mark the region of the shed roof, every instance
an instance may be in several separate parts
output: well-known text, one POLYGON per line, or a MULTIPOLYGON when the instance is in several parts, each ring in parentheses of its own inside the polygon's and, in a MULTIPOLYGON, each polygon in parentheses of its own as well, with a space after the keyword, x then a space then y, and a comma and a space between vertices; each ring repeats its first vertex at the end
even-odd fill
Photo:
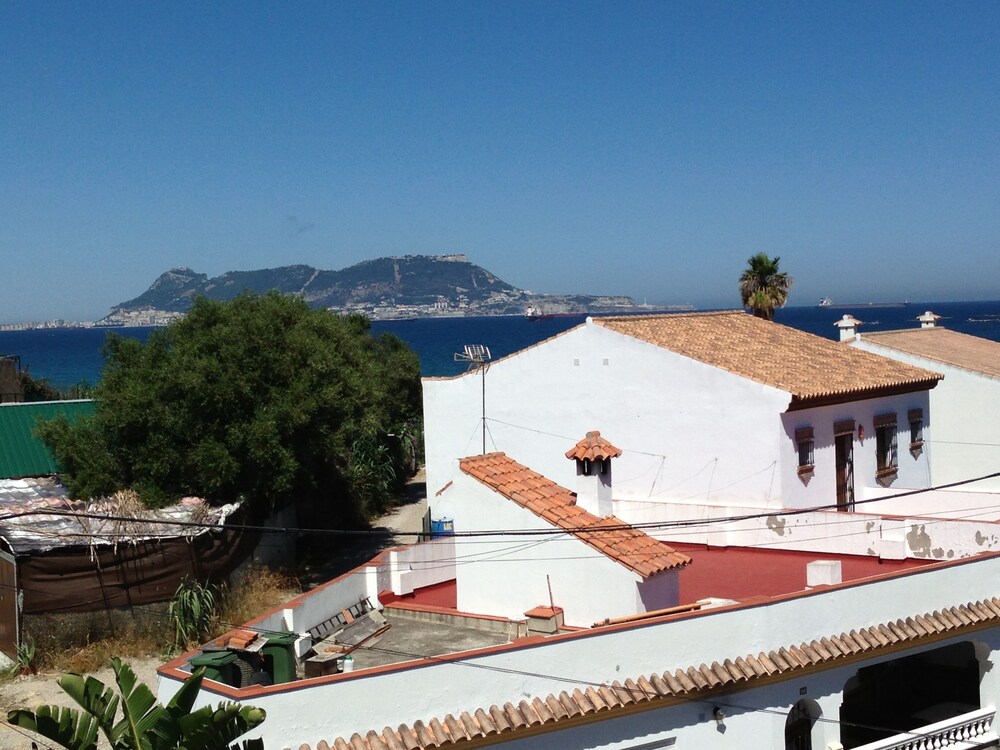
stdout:
POLYGON ((861 336, 862 340, 899 351, 988 376, 1000 380, 1000 343, 936 326, 934 327, 867 333, 861 336))
POLYGON ((793 396, 792 408, 830 399, 845 398, 867 398, 888 393, 932 388, 943 377, 937 373, 839 344, 831 340, 758 318, 741 311, 712 312, 594 318, 595 325, 647 342, 762 384, 788 392, 793 396))
POLYGON ((681 553, 613 516, 600 518, 576 505, 576 494, 518 463, 501 451, 462 459, 459 465, 462 471, 557 527, 565 529, 595 549, 645 578, 663 571, 683 566, 691 562, 691 558, 681 553))
POLYGON ((136 508, 120 495, 85 502, 72 499, 63 485, 53 477, 0 479, 0 514, 5 518, 0 524, 0 536, 18 555, 61 548, 130 542, 141 540, 196 536, 212 530, 211 526, 224 524, 240 504, 209 507, 201 498, 184 498, 173 505, 157 509, 136 508))
POLYGON ((38 422, 63 415, 71 421, 94 413, 95 404, 93 400, 14 403, 0 404, 0 478, 15 478, 51 475, 59 472, 59 466, 49 450, 41 440, 35 436, 34 431, 38 422))

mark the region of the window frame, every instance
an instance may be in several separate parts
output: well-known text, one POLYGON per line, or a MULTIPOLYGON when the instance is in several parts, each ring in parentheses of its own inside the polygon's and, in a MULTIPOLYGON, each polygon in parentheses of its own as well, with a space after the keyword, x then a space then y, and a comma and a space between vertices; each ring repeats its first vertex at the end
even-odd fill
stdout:
POLYGON ((912 453, 916 454, 921 450, 924 444, 923 431, 924 427, 923 408, 909 409, 907 415, 910 428, 910 443, 909 448, 912 453))
POLYGON ((874 419, 876 463, 876 478, 881 480, 894 478, 898 472, 898 438, 897 417, 896 412, 877 415, 874 419))
POLYGON ((794 435, 796 445, 798 465, 797 472, 799 476, 809 476, 813 474, 815 470, 815 447, 814 430, 810 425, 805 427, 796 428, 794 435))

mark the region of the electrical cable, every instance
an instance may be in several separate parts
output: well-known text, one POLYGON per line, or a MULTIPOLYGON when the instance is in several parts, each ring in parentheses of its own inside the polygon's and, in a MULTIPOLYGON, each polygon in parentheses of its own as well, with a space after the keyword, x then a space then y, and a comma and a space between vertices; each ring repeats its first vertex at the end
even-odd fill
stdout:
MULTIPOLYGON (((460 538, 499 536, 549 536, 562 534, 587 535, 611 531, 680 528, 805 514, 825 510, 836 510, 842 507, 838 502, 801 508, 790 508, 711 518, 701 518, 627 524, 627 523, 574 527, 555 527, 551 529, 512 529, 457 531, 450 535, 460 538)), ((138 519, 134 517, 47 508, 0 515, 0 521, 40 515, 171 526, 236 531, 258 531, 277 534, 281 533, 344 536, 423 536, 424 532, 335 529, 320 529, 242 524, 229 524, 162 519, 138 519)), ((854 501, 854 507, 903 498, 960 486, 1000 476, 1000 471, 930 487, 902 491, 891 495, 854 501)))
MULTIPOLYGON (((592 680, 566 677, 544 673, 483 664, 475 664, 463 659, 456 659, 448 655, 431 655, 381 647, 360 645, 358 649, 450 664, 486 670, 499 673, 538 678, 555 682, 598 688, 611 686, 610 682, 596 682, 592 680)), ((934 734, 917 732, 912 730, 899 730, 895 728, 851 722, 824 717, 814 717, 814 721, 822 721, 828 724, 885 732, 892 736, 900 734, 922 739, 932 739, 934 734)), ((692 704, 719 705, 748 712, 769 714, 787 718, 787 712, 781 710, 743 705, 711 698, 688 698, 684 696, 672 696, 692 704)), ((662 697, 657 693, 651 693, 637 685, 633 688, 622 687, 631 693, 639 691, 647 697, 654 699, 662 697)), ((978 743, 959 741, 955 744, 976 747, 978 743)))
POLYGON ((37 746, 49 750, 57 750, 54 747, 38 739, 41 735, 34 736, 17 726, 6 721, 0 722, 0 727, 8 729, 24 737, 33 743, 33 747, 37 746))

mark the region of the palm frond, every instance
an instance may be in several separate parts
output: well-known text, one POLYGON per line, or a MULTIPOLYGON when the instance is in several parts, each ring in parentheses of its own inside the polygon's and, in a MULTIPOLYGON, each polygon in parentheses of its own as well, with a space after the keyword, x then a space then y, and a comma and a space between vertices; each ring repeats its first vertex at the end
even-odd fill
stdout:
POLYGON ((111 660, 112 668, 115 674, 121 697, 122 718, 113 728, 109 738, 113 747, 144 748, 143 740, 157 724, 165 710, 157 701, 148 686, 138 681, 133 669, 116 657, 111 660))
POLYGON ((98 724, 94 717, 77 709, 52 705, 42 705, 34 711, 20 709, 9 711, 7 717, 9 723, 40 735, 70 750, 97 750, 98 724))
POLYGON ((206 706, 178 719, 184 746, 206 750, 228 750, 239 737, 262 723, 266 717, 264 710, 259 708, 243 706, 237 703, 220 703, 216 709, 206 706))

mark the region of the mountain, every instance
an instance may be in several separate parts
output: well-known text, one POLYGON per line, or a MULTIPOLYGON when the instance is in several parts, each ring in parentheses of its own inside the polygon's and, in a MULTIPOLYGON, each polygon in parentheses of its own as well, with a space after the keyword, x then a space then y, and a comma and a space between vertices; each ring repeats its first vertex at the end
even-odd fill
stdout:
POLYGON ((163 274, 140 296, 115 306, 102 323, 120 322, 139 312, 182 313, 190 309, 195 297, 200 295, 219 300, 228 300, 245 291, 264 293, 272 290, 301 296, 312 306, 344 311, 360 311, 379 317, 397 317, 403 314, 522 314, 528 305, 547 313, 604 311, 609 308, 635 307, 628 297, 556 296, 537 295, 516 288, 481 267, 470 262, 465 255, 385 257, 362 262, 341 270, 320 270, 304 264, 249 271, 231 271, 214 278, 183 268, 172 269, 163 274))

